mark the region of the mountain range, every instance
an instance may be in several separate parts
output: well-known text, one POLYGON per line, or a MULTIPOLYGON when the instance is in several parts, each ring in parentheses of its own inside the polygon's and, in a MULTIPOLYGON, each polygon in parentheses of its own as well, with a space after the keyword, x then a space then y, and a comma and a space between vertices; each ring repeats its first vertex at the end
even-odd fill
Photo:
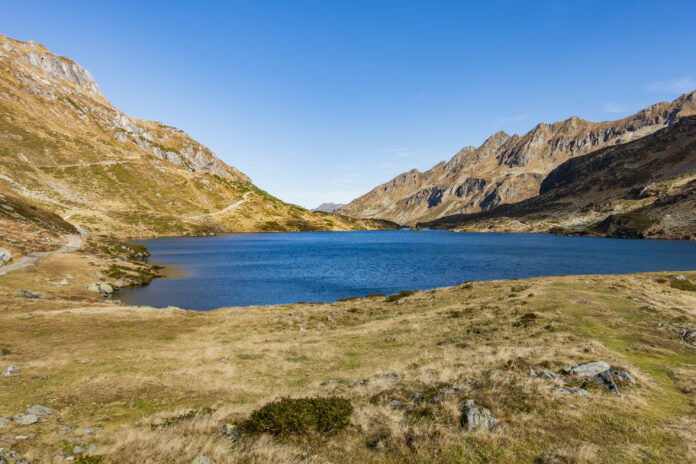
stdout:
POLYGON ((631 116, 614 121, 592 122, 575 117, 551 124, 541 123, 522 136, 496 132, 477 148, 470 146, 463 148, 447 162, 442 162, 425 172, 414 170, 403 173, 339 209, 339 213, 362 218, 384 218, 403 224, 432 221, 449 216, 492 210, 500 205, 516 203, 538 195, 543 182, 552 171, 565 162, 603 148, 616 147, 652 134, 684 117, 696 114, 696 92, 690 92, 671 102, 661 102, 648 107, 631 116))

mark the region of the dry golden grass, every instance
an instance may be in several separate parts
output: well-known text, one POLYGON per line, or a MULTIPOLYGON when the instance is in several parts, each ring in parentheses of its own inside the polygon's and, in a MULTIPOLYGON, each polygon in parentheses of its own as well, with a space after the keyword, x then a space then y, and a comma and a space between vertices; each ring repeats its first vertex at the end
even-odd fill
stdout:
POLYGON ((12 364, 21 368, 19 377, 0 378, 0 416, 6 417, 39 403, 56 410, 48 423, 26 427, 7 426, 0 435, 38 434, 28 440, 0 439, 0 447, 12 447, 37 462, 46 462, 78 443, 94 444, 107 462, 187 462, 202 454, 220 463, 322 462, 686 462, 693 459, 696 355, 671 329, 696 324, 696 293, 671 289, 664 273, 624 276, 581 276, 480 283, 412 294, 400 304, 377 297, 329 304, 304 304, 197 312, 169 309, 119 307, 107 303, 77 304, 4 298, 0 303, 0 345, 10 352, 0 357, 0 369, 12 364), (243 435, 237 444, 217 434, 224 423, 239 423, 261 405, 278 398, 337 395, 350 399, 355 408, 349 429, 326 436, 316 435, 279 438, 243 435), (527 369, 557 371, 565 365, 601 359, 632 374, 638 385, 619 385, 625 395, 618 397, 594 385, 586 386, 592 397, 554 394, 551 389, 564 381, 530 378, 527 369), (465 432, 459 425, 460 404, 468 398, 489 408, 501 424, 492 432, 465 432), (414 392, 426 395, 442 384, 458 388, 438 401, 414 400, 414 392), (101 426, 95 435, 82 436, 81 428, 101 426), (74 431, 61 435, 57 423, 69 425, 74 431), (389 406, 392 399, 404 403, 400 409, 389 406), (191 418, 186 414, 197 408, 203 408, 191 418))

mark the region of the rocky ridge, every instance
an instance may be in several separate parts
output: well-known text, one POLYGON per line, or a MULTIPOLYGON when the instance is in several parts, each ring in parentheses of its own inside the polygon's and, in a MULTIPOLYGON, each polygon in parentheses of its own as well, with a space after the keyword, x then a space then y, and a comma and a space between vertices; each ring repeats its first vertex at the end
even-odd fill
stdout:
POLYGON ((541 123, 524 135, 509 135, 501 131, 492 135, 478 148, 469 146, 462 149, 449 162, 442 162, 425 172, 412 170, 402 174, 353 201, 337 211, 355 217, 381 217, 404 224, 433 220, 449 215, 490 210, 501 204, 517 202, 538 195, 541 183, 549 172, 567 160, 601 148, 619 145, 648 135, 685 116, 696 114, 696 92, 690 92, 671 102, 657 103, 631 116, 616 121, 592 122, 575 117, 551 124, 541 123))
POLYGON ((527 232, 547 232, 577 235, 596 235, 629 238, 651 238, 696 239, 696 131, 696 115, 681 118, 652 134, 625 144, 609 147, 567 160, 549 173, 541 183, 538 195, 517 203, 501 205, 488 211, 448 216, 423 224, 435 228, 445 228, 463 231, 485 230, 527 232))

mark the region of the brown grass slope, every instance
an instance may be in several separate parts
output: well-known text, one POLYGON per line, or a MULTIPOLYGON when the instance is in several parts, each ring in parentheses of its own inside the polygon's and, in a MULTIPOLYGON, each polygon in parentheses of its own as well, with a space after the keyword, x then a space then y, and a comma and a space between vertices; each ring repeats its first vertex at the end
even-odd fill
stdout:
POLYGON ((133 308, 59 300, 19 299, 0 295, 0 367, 17 366, 19 375, 0 377, 0 417, 8 418, 38 403, 53 410, 44 423, 22 425, 13 420, 0 428, 0 448, 11 449, 32 462, 44 464, 73 456, 78 463, 188 463, 201 454, 221 463, 357 463, 679 463, 696 461, 696 352, 683 335, 696 327, 696 273, 678 275, 664 273, 623 276, 575 276, 478 283, 415 293, 394 302, 380 296, 328 304, 303 304, 196 312, 171 309, 133 308), (219 435, 224 424, 242 425, 254 410, 280 397, 337 397, 349 400, 354 410, 345 429, 272 435, 240 432, 237 441, 219 435), (633 376, 637 383, 619 382, 622 397, 575 377, 551 379, 529 376, 529 370, 559 372, 563 366, 599 360, 633 376), (499 424, 493 431, 468 431, 460 425, 460 407, 469 398, 490 409, 499 424), (554 389, 568 386, 585 388, 589 395, 555 393, 554 389))
POLYGON ((353 220, 339 215, 327 217, 281 201, 253 185, 247 176, 221 161, 207 148, 192 139, 181 130, 153 121, 145 121, 125 115, 106 100, 89 73, 71 60, 51 54, 44 46, 33 42, 22 42, 0 35, 0 181, 3 191, 70 220, 91 233, 119 237, 196 234, 219 232, 261 231, 338 230, 386 227, 386 223, 353 220))
POLYGON ((541 123, 529 132, 521 136, 497 132, 478 148, 465 147, 448 162, 442 162, 424 173, 414 170, 400 175, 341 208, 339 212, 356 217, 382 217, 402 223, 424 222, 455 214, 489 210, 501 204, 518 202, 537 195, 541 182, 550 171, 569 159, 603 148, 625 143, 647 135, 682 117, 696 114, 696 91, 684 95, 672 102, 662 102, 651 106, 631 116, 615 121, 591 122, 575 117, 551 124, 541 123))
POLYGON ((601 149, 592 153, 570 159, 553 170, 541 183, 539 195, 522 202, 500 206, 489 211, 465 215, 454 215, 424 224, 431 227, 461 230, 492 230, 601 235, 635 238, 665 238, 696 239, 696 116, 684 117, 652 134, 628 143, 601 149))

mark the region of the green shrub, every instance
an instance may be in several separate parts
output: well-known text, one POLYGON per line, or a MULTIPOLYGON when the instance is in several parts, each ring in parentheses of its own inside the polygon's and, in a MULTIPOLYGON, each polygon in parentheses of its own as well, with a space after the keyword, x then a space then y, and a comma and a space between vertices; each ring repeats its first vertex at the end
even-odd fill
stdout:
POLYGON ((402 298, 407 297, 415 293, 416 292, 412 291, 404 290, 406 291, 402 291, 397 294, 389 295, 391 296, 386 297, 387 302, 392 302, 400 300, 402 298))
POLYGON ((337 397, 300 398, 296 399, 284 398, 265 405, 251 414, 241 425, 241 429, 250 433, 269 433, 274 435, 307 434, 312 432, 329 433, 342 429, 349 425, 349 419, 354 410, 349 400, 337 397))
POLYGON ((199 415, 210 415, 215 411, 209 407, 204 407, 202 408, 195 408, 190 410, 182 415, 166 418, 162 423, 158 424, 151 424, 151 429, 154 430, 173 426, 185 421, 190 420, 199 415))
POLYGON ((79 455, 75 456, 74 463, 79 464, 104 464, 105 460, 104 456, 94 455, 88 455, 80 453, 79 455))
POLYGON ((688 280, 683 280, 671 279, 670 285, 671 287, 679 290, 688 291, 696 291, 696 284, 695 284, 688 280))

